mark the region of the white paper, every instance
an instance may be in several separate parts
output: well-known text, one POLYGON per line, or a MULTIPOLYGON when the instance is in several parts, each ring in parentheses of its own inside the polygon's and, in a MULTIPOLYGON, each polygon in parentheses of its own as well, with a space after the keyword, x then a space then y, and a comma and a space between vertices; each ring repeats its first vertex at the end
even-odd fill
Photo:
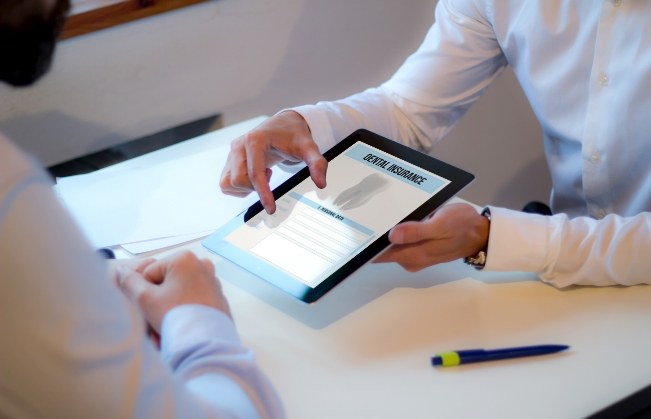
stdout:
MULTIPOLYGON (((168 238, 214 230, 235 216, 259 198, 254 193, 244 198, 240 198, 224 195, 219 188, 219 178, 230 148, 229 143, 214 148, 146 168, 99 171, 88 174, 58 179, 56 188, 60 197, 87 235, 93 245, 100 247, 140 242, 153 239, 168 238)), ((289 173, 276 169, 272 177, 271 184, 273 188, 289 177, 289 173)))
POLYGON ((205 237, 212 233, 215 230, 209 230, 203 232, 171 237, 149 240, 134 243, 122 244, 121 247, 132 255, 140 255, 146 253, 179 245, 205 237))

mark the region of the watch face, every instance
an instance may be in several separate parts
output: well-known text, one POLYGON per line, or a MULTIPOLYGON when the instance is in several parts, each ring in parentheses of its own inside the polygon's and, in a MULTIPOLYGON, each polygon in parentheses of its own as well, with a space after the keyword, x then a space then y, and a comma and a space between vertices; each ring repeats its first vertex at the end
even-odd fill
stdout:
POLYGON ((464 258, 464 262, 469 265, 474 267, 477 269, 481 269, 485 266, 486 260, 486 252, 482 250, 482 251, 478 252, 475 256, 469 257, 464 258))

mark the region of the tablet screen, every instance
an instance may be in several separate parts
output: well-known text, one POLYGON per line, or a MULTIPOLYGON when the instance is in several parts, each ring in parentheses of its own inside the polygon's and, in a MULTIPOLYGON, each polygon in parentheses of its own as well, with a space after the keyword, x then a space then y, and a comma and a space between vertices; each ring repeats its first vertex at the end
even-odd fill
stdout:
MULTIPOLYGON (((324 189, 317 188, 309 176, 304 173, 290 185, 276 201, 276 213, 269 215, 259 205, 226 225, 203 243, 208 248, 304 300, 313 298, 317 295, 310 291, 320 287, 337 273, 347 275, 345 267, 356 257, 383 236, 387 245, 386 234, 393 226, 404 220, 451 184, 453 180, 440 173, 426 169, 388 151, 366 141, 361 137, 348 143, 328 162, 327 185, 324 189)), ((426 216, 430 211, 417 217, 426 216)))

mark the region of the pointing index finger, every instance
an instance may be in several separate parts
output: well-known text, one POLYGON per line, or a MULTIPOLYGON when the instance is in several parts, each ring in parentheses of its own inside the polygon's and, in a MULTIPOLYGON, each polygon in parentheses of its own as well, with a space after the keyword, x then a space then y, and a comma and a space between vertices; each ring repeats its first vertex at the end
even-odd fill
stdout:
POLYGON ((275 201, 269 185, 269 168, 266 167, 266 160, 267 146, 262 147, 255 143, 251 144, 247 143, 247 171, 253 187, 256 191, 264 208, 269 214, 273 214, 276 210, 275 201))

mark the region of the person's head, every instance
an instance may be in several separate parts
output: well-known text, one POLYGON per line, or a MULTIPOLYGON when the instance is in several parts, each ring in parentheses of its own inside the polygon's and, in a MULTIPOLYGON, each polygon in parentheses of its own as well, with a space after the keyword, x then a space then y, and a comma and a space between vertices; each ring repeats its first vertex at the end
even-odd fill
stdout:
POLYGON ((33 83, 48 71, 55 48, 56 40, 61 30, 70 6, 70 0, 0 0, 0 80, 15 86, 25 86, 33 83))

